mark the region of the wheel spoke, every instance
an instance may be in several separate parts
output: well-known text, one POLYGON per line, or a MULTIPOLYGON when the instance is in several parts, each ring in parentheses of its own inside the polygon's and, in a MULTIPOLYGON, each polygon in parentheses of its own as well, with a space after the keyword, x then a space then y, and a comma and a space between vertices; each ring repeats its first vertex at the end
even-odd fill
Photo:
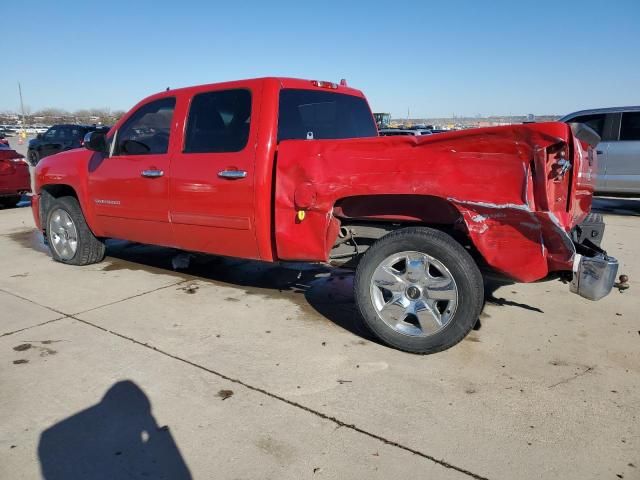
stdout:
POLYGON ((423 334, 432 334, 439 330, 442 326, 442 319, 440 313, 435 307, 435 305, 429 306, 427 302, 417 301, 414 306, 414 314, 418 320, 423 334))
POLYGON ((69 228, 67 227, 73 226, 73 222, 67 212, 63 211, 62 210, 61 217, 61 221, 64 227, 69 228))
POLYGON ((438 300, 443 300, 454 301, 457 297, 456 287, 455 284, 451 278, 443 277, 439 277, 429 282, 425 291, 428 298, 438 300))
POLYGON ((406 311, 409 303, 401 294, 394 294, 391 300, 388 302, 381 308, 380 313, 385 321, 389 323, 396 324, 404 320, 407 315, 406 311))
POLYGON ((406 266, 405 277, 409 282, 416 283, 422 282, 427 274, 428 264, 426 256, 417 252, 413 252, 406 256, 406 266))
POLYGON ((372 282, 378 287, 388 290, 393 293, 398 293, 403 291, 405 287, 405 281, 400 277, 398 272, 390 266, 384 266, 376 270, 372 282))

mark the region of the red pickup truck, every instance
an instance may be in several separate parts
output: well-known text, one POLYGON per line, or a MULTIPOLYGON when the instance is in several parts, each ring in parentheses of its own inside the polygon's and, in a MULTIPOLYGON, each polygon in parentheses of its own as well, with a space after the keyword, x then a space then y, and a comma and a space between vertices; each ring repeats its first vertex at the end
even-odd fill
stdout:
POLYGON ((84 266, 101 260, 105 254, 104 239, 111 237, 205 253, 268 261, 327 262, 355 268, 354 296, 365 323, 376 336, 393 347, 420 354, 445 350, 460 341, 475 324, 484 302, 482 269, 492 270, 519 282, 530 282, 554 275, 568 279, 574 292, 594 300, 610 293, 619 265, 598 246, 604 224, 580 225, 590 212, 597 160, 593 148, 599 139, 587 126, 545 123, 468 130, 421 137, 378 137, 375 121, 363 93, 342 83, 284 78, 261 78, 165 91, 142 100, 107 133, 93 132, 87 135, 84 148, 49 156, 37 165, 36 190, 32 203, 35 222, 47 237, 55 261, 84 266))

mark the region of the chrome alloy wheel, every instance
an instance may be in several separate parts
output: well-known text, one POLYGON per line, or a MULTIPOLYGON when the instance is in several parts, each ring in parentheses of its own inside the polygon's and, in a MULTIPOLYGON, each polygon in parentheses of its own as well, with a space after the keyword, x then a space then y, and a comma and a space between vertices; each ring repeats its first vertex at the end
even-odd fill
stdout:
POLYGON ((51 213, 48 228, 51 245, 59 257, 64 260, 69 260, 73 258, 76 252, 78 244, 78 234, 77 229, 70 215, 65 210, 57 208, 51 213))
POLYGON ((415 251, 405 251, 391 255, 378 265, 373 274, 370 286, 371 299, 378 316, 390 327, 397 332, 405 335, 426 337, 436 334, 450 323, 455 313, 458 302, 458 289, 452 274, 440 261, 424 253, 415 251))

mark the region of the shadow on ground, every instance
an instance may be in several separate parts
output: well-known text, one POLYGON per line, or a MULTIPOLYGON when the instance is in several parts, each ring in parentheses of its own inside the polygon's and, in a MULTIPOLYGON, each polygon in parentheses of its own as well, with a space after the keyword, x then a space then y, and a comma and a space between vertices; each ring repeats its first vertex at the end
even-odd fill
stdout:
POLYGON ((171 270, 187 279, 203 279, 231 286, 243 287, 248 295, 258 295, 275 298, 286 298, 294 302, 303 310, 327 319, 354 334, 371 341, 376 341, 361 321, 353 300, 353 272, 346 270, 333 268, 320 264, 290 263, 285 262, 273 263, 222 257, 200 254, 188 254, 178 250, 117 240, 108 240, 107 245, 108 264, 102 270, 111 271, 124 269, 154 271, 152 269, 171 270), (176 264, 182 264, 183 268, 174 268, 176 264))
MULTIPOLYGON (((246 295, 257 295, 274 298, 286 298, 294 302, 304 311, 328 320, 351 333, 373 342, 380 343, 363 324, 353 298, 353 272, 320 264, 292 263, 273 263, 188 253, 174 249, 119 240, 107 240, 107 257, 102 271, 139 270, 154 273, 165 273, 169 271, 187 281, 206 280, 230 286, 244 288, 246 295)), ((514 283, 493 275, 485 275, 485 304, 499 307, 508 306, 544 313, 538 307, 495 296, 496 289, 514 283)), ((35 230, 18 232, 8 235, 16 242, 25 247, 48 253, 48 247, 43 243, 41 234, 35 230)))
POLYGON ((121 381, 111 387, 99 403, 57 423, 43 432, 38 445, 38 457, 40 462, 42 477, 46 480, 80 479, 93 480, 128 478, 137 479, 147 478, 160 479, 190 480, 192 476, 167 426, 159 426, 151 412, 151 403, 143 391, 132 381, 121 381))
POLYGON ((640 198, 628 198, 606 197, 594 197, 592 207, 592 211, 595 212, 608 214, 623 215, 640 216, 640 198))

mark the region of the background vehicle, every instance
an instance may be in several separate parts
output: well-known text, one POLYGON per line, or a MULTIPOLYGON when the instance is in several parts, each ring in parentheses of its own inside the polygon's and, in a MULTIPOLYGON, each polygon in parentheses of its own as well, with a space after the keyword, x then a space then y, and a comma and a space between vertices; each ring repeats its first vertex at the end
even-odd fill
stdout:
POLYGON ((31 181, 28 163, 24 160, 24 156, 11 149, 0 149, 0 204, 11 207, 16 206, 20 200, 22 195, 31 191, 31 181))
POLYGON ((480 264, 522 283, 538 280, 554 274, 572 281, 570 290, 594 301, 611 292, 618 263, 595 245, 574 243, 569 234, 589 213, 593 188, 587 141, 596 142, 597 136, 584 127, 574 130, 559 122, 468 130, 435 135, 380 137, 366 99, 360 91, 332 82, 283 78, 262 78, 164 91, 140 102, 107 133, 89 132, 84 148, 45 157, 36 168, 36 192, 31 201, 35 222, 48 238, 54 260, 82 266, 100 261, 105 255, 104 238, 111 237, 221 255, 268 261, 326 262, 356 269, 354 296, 365 323, 379 339, 397 348, 418 353, 434 353, 458 343, 475 324, 485 299, 480 264))
POLYGON ((389 128, 379 130, 379 135, 384 136, 412 136, 431 135, 432 132, 430 130, 418 129, 407 129, 389 128))
POLYGON ((388 128, 390 124, 391 120, 391 114, 389 113, 374 113, 374 118, 379 129, 386 128, 388 128))
POLYGON ((29 163, 34 166, 43 158, 53 154, 83 146, 84 136, 88 133, 97 129, 107 131, 109 127, 102 127, 72 124, 58 124, 51 127, 44 133, 38 134, 36 138, 29 141, 27 156, 29 163))
POLYGON ((568 123, 572 122, 586 124, 599 134, 602 141, 597 145, 598 167, 598 173, 596 183, 596 193, 603 194, 625 194, 640 195, 640 106, 628 107, 605 108, 579 111, 565 116, 559 120, 568 123))
POLYGON ((3 133, 0 132, 0 148, 7 149, 11 148, 8 140, 3 133))

